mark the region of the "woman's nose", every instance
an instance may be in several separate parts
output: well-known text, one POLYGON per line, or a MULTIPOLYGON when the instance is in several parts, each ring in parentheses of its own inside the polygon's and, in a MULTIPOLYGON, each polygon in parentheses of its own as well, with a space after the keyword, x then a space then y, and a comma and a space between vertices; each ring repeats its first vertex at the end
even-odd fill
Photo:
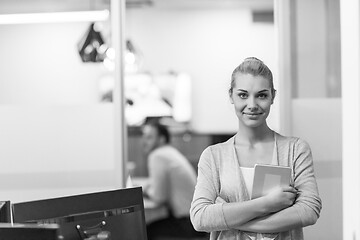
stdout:
POLYGON ((256 98, 250 97, 246 100, 248 100, 247 103, 247 108, 253 110, 253 109, 257 109, 258 107, 257 103, 255 99, 256 98))

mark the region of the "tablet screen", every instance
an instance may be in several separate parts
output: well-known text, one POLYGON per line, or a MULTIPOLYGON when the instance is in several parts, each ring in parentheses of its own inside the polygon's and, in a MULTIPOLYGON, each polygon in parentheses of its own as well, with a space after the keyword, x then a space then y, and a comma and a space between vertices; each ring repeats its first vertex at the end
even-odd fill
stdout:
POLYGON ((291 177, 291 168, 289 167, 281 166, 269 165, 255 164, 253 187, 251 200, 267 194, 272 190, 277 187, 284 186, 289 186, 291 177))

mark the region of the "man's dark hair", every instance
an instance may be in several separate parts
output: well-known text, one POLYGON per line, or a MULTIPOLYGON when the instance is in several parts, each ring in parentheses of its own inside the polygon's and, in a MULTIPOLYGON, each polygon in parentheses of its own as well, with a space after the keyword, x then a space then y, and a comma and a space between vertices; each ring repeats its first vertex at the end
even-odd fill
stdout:
POLYGON ((148 125, 154 127, 157 131, 160 137, 164 137, 167 144, 169 144, 171 140, 170 135, 168 128, 164 125, 160 123, 158 119, 153 119, 146 122, 145 125, 148 125))

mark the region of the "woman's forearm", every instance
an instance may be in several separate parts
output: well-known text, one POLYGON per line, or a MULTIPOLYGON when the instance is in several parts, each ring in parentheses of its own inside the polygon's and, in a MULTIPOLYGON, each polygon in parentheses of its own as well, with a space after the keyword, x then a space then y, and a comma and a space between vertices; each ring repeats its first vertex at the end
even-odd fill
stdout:
POLYGON ((278 188, 272 191, 268 194, 262 197, 257 198, 249 201, 240 202, 236 203, 224 203, 223 208, 224 216, 227 223, 230 228, 236 228, 246 223, 251 220, 268 215, 274 212, 278 212, 283 209, 285 209, 293 204, 296 192, 296 190, 291 187, 281 187, 283 188, 278 188))
POLYGON ((255 218, 266 215, 269 211, 267 207, 266 200, 265 198, 260 198, 253 200, 249 201, 232 203, 227 203, 223 204, 223 212, 225 219, 226 222, 229 228, 236 228, 236 227, 246 223, 255 218))
POLYGON ((291 207, 289 207, 278 212, 262 217, 257 218, 250 221, 236 228, 243 231, 257 232, 260 233, 274 233, 286 231, 296 228, 302 227, 302 223, 301 219, 295 209, 291 207))

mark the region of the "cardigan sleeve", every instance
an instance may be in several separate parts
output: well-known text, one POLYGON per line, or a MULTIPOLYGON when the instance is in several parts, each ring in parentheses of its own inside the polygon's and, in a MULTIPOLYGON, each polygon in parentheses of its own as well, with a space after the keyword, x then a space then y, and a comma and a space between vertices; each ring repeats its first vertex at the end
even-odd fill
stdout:
POLYGON ((217 201, 218 199, 220 188, 219 173, 217 165, 215 163, 211 148, 209 147, 201 154, 198 166, 198 173, 197 182, 194 193, 193 199, 191 204, 190 213, 190 218, 195 230, 208 232, 215 231, 228 230, 229 228, 226 223, 222 208, 223 202, 217 201))
POLYGON ((309 146, 304 140, 298 139, 295 145, 294 152, 295 157, 293 162, 294 174, 294 184, 299 193, 293 206, 297 211, 302 223, 303 227, 314 224, 320 216, 320 212, 322 207, 322 203, 319 194, 314 172, 313 162, 311 150, 309 146))

